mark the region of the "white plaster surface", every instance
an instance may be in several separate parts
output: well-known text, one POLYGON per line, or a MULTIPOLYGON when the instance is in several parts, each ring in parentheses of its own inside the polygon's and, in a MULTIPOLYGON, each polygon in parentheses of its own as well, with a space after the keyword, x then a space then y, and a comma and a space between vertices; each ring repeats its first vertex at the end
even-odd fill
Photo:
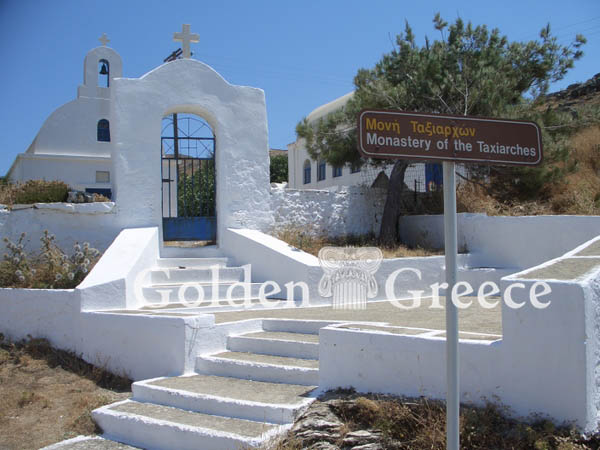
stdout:
POLYGON ((82 310, 103 310, 119 308, 128 308, 132 309, 142 306, 141 297, 136 290, 140 289, 145 276, 150 277, 150 269, 157 264, 159 240, 157 227, 152 228, 126 229, 121 232, 94 267, 90 273, 77 288, 81 292, 82 310))
POLYGON ((117 79, 113 81, 111 109, 113 148, 112 158, 116 200, 119 221, 129 227, 158 226, 162 229, 161 199, 160 148, 161 121, 164 116, 176 112, 197 114, 209 123, 215 134, 216 142, 217 240, 221 246, 227 227, 243 227, 267 230, 273 223, 270 205, 267 124, 264 92, 260 89, 231 85, 210 67, 198 61, 184 59, 166 63, 137 79, 117 79))
MULTIPOLYGON (((317 258, 299 250, 278 239, 257 230, 243 229, 228 229, 223 250, 236 265, 251 264, 253 281, 261 282, 271 280, 277 283, 284 292, 286 283, 304 280, 309 280, 311 271, 320 270, 317 258)), ((295 290, 300 300, 299 289, 295 290)))
POLYGON ((273 211, 276 228, 284 228, 288 226, 299 227, 305 229, 307 233, 336 236, 350 234, 378 233, 381 221, 386 192, 380 189, 372 189, 356 186, 337 187, 331 190, 303 190, 285 189, 281 185, 277 185, 271 189, 271 206, 273 211))
POLYGON ((200 315, 193 317, 168 317, 112 314, 80 311, 80 300, 77 290, 44 290, 0 289, 0 331, 8 339, 15 341, 25 339, 30 335, 37 338, 45 338, 57 348, 73 351, 87 361, 116 373, 126 375, 136 380, 159 376, 179 375, 193 370, 196 355, 195 346, 203 332, 214 324, 214 315, 200 315))
POLYGON ((111 187, 111 183, 96 183, 96 171, 111 171, 110 155, 102 156, 88 156, 56 155, 22 153, 17 156, 10 175, 12 181, 43 180, 51 181, 56 180, 63 181, 68 184, 71 189, 85 191, 86 188, 99 188, 106 189, 111 187))
MULTIPOLYGON (((524 268, 533 266, 562 255, 568 251, 596 236, 600 227, 600 216, 488 216, 484 214, 458 214, 458 245, 470 253, 470 267, 524 268)), ((402 241, 408 244, 443 248, 443 215, 431 216, 406 216, 401 218, 399 227, 402 241)))
POLYGON ((111 187, 103 185, 99 186, 96 182, 96 170, 110 170, 110 157, 112 149, 112 142, 98 142, 97 137, 97 125, 99 120, 106 119, 113 128, 110 116, 110 94, 113 78, 122 76, 122 62, 119 54, 109 47, 102 46, 90 50, 84 59, 84 84, 78 87, 77 98, 56 109, 46 120, 26 152, 18 155, 8 174, 10 181, 24 181, 33 179, 62 180, 75 189, 84 189, 88 187, 111 187), (98 64, 101 58, 109 62, 110 78, 109 87, 98 86, 98 64))
POLYGON ((200 315, 193 317, 182 317, 131 315, 122 315, 98 312, 81 313, 81 332, 77 348, 82 352, 85 359, 101 366, 106 365, 108 369, 117 373, 125 373, 135 381, 160 376, 175 376, 193 371, 196 341, 214 324, 214 315, 200 315))
MULTIPOLYGON (((26 251, 37 252, 40 246, 39 238, 43 235, 44 230, 47 230, 56 237, 56 243, 64 251, 70 254, 75 243, 89 242, 92 247, 105 251, 121 230, 115 222, 115 207, 113 202, 105 203, 74 204, 62 203, 57 203, 26 205, 15 205, 12 210, 4 209, 0 210, 0 235, 16 242, 23 231, 27 234, 25 245, 26 251)), ((0 240, 0 251, 5 252, 5 243, 0 240)))
MULTIPOLYGON (((600 306, 600 267, 595 270, 573 281, 547 280, 552 292, 539 300, 552 303, 545 309, 536 309, 531 305, 529 294, 531 288, 538 280, 521 278, 520 274, 504 277, 502 284, 503 290, 511 283, 523 283, 512 290, 512 299, 524 305, 517 310, 502 304, 503 332, 501 341, 461 341, 459 347, 461 374, 461 400, 478 404, 485 400, 498 400, 510 407, 515 414, 522 416, 542 412, 558 422, 573 421, 585 432, 596 430, 600 395, 598 391, 598 364, 600 352, 600 336, 598 321, 600 306)), ((443 338, 394 335, 385 333, 342 329, 331 326, 320 330, 320 389, 352 386, 363 392, 383 392, 409 396, 427 396, 444 399, 446 386, 445 377, 445 342, 443 338)))
POLYGON ((80 307, 79 297, 76 291, 72 290, 13 289, 4 287, 0 292, 0 331, 8 339, 16 341, 26 339, 28 335, 35 337, 47 338, 58 348, 70 350, 74 350, 78 344, 73 339, 79 334, 79 323, 78 319, 80 307))
POLYGON ((175 407, 190 411, 196 411, 208 414, 249 420, 282 424, 291 423, 298 412, 312 402, 315 399, 307 398, 303 403, 285 404, 261 403, 261 402, 231 398, 225 398, 210 394, 198 393, 161 386, 151 383, 164 378, 145 380, 134 383, 132 387, 133 395, 136 400, 175 407))
POLYGON ((282 383, 289 383, 310 386, 314 386, 318 384, 319 380, 319 368, 312 368, 280 365, 238 360, 210 355, 206 355, 197 357, 195 369, 197 373, 248 379, 258 381, 282 383))
POLYGON ((259 438, 253 438, 245 437, 232 433, 176 423, 166 420, 156 419, 140 415, 130 414, 112 410, 117 403, 92 411, 93 418, 103 429, 110 430, 107 437, 120 441, 125 440, 133 445, 143 448, 172 448, 173 443, 177 442, 177 448, 183 450, 194 450, 198 448, 198 443, 202 441, 202 448, 208 450, 220 450, 232 448, 255 447, 261 444, 264 440, 286 430, 285 426, 278 427, 269 430, 259 438))
MULTIPOLYGON (((251 264, 252 278, 255 282, 275 281, 282 290, 280 298, 287 298, 286 284, 292 282, 304 282, 308 287, 311 304, 328 303, 332 300, 319 295, 318 284, 323 274, 318 258, 299 250, 276 238, 256 230, 240 229, 229 229, 227 242, 231 245, 222 249, 236 265, 251 264)), ((412 298, 411 290, 425 290, 424 296, 431 295, 431 284, 445 282, 444 261, 443 256, 405 258, 384 259, 374 275, 378 286, 378 291, 373 300, 388 299, 385 288, 386 282, 391 275, 398 270, 394 283, 394 298, 412 298), (420 277, 413 270, 420 271, 420 277)), ((500 282, 501 277, 516 272, 516 269, 473 269, 470 255, 460 254, 458 258, 459 270, 459 281, 469 281, 475 290, 485 281, 500 282)), ((298 301, 302 300, 300 288, 294 288, 294 299, 298 301)))

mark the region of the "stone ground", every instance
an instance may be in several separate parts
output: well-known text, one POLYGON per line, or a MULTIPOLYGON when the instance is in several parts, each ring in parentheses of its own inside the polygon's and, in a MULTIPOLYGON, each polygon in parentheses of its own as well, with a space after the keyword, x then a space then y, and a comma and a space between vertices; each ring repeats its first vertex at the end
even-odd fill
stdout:
MULTIPOLYGON (((365 310, 344 310, 334 309, 330 306, 247 311, 235 311, 215 313, 216 323, 222 323, 257 318, 276 318, 314 320, 336 320, 352 322, 369 322, 386 323, 392 326, 445 330, 445 309, 431 309, 432 299, 424 299, 420 307, 408 310, 400 309, 388 301, 374 302, 369 302, 365 310)), ((493 309, 485 309, 481 307, 474 297, 465 297, 463 301, 473 300, 473 305, 465 310, 459 310, 459 329, 464 332, 485 333, 501 335, 502 331, 501 302, 493 309)), ((443 296, 440 303, 444 304, 443 296)))
MULTIPOLYGON (((569 258, 558 260, 552 264, 524 274, 519 278, 536 279, 572 280, 581 277, 595 269, 600 265, 600 257, 590 257, 586 258, 569 258)), ((578 256, 589 256, 586 254, 597 251, 593 248, 589 247, 581 253, 586 253, 578 256), (591 250, 585 251, 591 248, 591 250)))
MULTIPOLYGON (((396 450, 445 450, 445 405, 443 401, 403 398, 385 395, 359 394, 345 389, 326 393, 298 418, 289 433, 280 440, 265 446, 263 450, 396 450)), ((508 410, 501 405, 489 404, 480 408, 461 405, 461 448, 465 450, 495 450, 506 449, 519 450, 542 449, 571 450, 598 449, 600 445, 600 434, 584 437, 567 424, 557 426, 539 417, 532 422, 528 423, 511 418, 506 414, 508 410)))

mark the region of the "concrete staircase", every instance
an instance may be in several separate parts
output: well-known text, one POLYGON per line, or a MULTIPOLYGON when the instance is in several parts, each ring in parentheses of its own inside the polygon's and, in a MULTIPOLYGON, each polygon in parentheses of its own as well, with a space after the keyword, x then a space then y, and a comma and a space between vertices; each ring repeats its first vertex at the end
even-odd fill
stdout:
POLYGON ((251 273, 245 274, 244 267, 228 267, 228 259, 224 257, 213 257, 211 258, 159 258, 154 269, 151 270, 141 290, 143 297, 144 309, 158 310, 163 309, 171 309, 179 307, 198 308, 203 312, 225 311, 242 307, 260 307, 259 299, 260 283, 251 283, 251 273))
POLYGON ((133 383, 133 398, 94 410, 93 418, 102 429, 106 438, 134 446, 156 449, 235 449, 259 446, 289 429, 295 418, 315 400, 311 395, 318 383, 318 329, 313 324, 287 320, 263 320, 263 331, 229 336, 226 351, 215 354, 197 356, 196 373, 190 376, 159 378, 133 383))

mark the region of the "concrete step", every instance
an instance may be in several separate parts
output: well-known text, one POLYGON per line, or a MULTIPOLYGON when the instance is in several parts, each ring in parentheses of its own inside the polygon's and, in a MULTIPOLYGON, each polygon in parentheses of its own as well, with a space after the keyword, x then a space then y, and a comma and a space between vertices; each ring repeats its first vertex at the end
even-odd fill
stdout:
POLYGON ((327 326, 339 322, 334 321, 314 320, 281 319, 263 319, 263 328, 265 331, 282 332, 287 332, 307 334, 314 334, 318 335, 320 329, 327 326))
POLYGON ((212 268, 198 267, 187 267, 187 268, 180 267, 166 267, 159 269, 152 270, 150 274, 150 280, 152 284, 200 283, 212 283, 231 282, 242 281, 244 276, 244 270, 240 267, 223 267, 213 266, 212 268))
POLYGON ((196 450, 200 448, 207 450, 224 450, 258 446, 286 428, 280 425, 198 413, 161 405, 126 400, 93 410, 92 415, 97 424, 101 427, 107 437, 128 444, 144 448, 161 449, 196 450))
POLYGON ((196 372, 201 374, 214 375, 278 383, 290 383, 311 386, 318 385, 318 359, 306 359, 241 352, 224 352, 219 354, 199 356, 196 360, 196 372))
POLYGON ((198 246, 193 243, 188 242, 178 243, 177 244, 168 242, 160 250, 160 257, 165 258, 180 258, 193 259, 216 258, 221 258, 226 257, 216 245, 204 245, 198 246))
POLYGON ((157 263, 157 267, 172 268, 182 267, 191 268, 209 268, 213 266, 225 267, 228 262, 228 258, 224 257, 204 258, 187 258, 183 257, 181 258, 158 258, 157 263))
POLYGON ((187 376, 160 378, 133 383, 133 395, 135 400, 176 407, 181 409, 209 414, 256 421, 266 421, 272 423, 284 424, 293 422, 296 416, 309 406, 315 399, 308 396, 317 386, 311 386, 264 382, 235 378, 206 375, 187 376))
POLYGON ((227 349, 236 352, 251 352, 260 354, 289 357, 300 358, 318 359, 319 355, 319 338, 317 334, 311 334, 280 332, 263 331, 236 336, 228 336, 227 349))
POLYGON ((139 449, 139 447, 135 447, 119 443, 119 442, 108 440, 99 436, 80 436, 82 435, 45 447, 39 450, 134 450, 139 449))
POLYGON ((216 288, 216 298, 219 300, 253 298, 258 298, 261 285, 260 283, 248 283, 247 288, 231 282, 215 284, 211 283, 169 284, 165 283, 142 287, 142 291, 144 298, 147 302, 154 302, 158 303, 162 301, 164 295, 169 301, 169 303, 175 303, 180 302, 182 298, 187 302, 196 302, 203 294, 204 303, 213 300, 213 288, 216 288))
MULTIPOLYGON (((205 301, 198 304, 194 304, 170 303, 166 305, 162 305, 157 303, 151 303, 135 311, 138 313, 143 312, 147 312, 151 314, 183 314, 187 315, 192 314, 200 314, 224 312, 245 310, 250 309, 262 309, 263 306, 258 298, 248 298, 250 299, 219 300, 215 302, 211 300, 205 301)), ((269 309, 286 306, 286 300, 275 301, 270 299, 270 304, 264 308, 269 309)))

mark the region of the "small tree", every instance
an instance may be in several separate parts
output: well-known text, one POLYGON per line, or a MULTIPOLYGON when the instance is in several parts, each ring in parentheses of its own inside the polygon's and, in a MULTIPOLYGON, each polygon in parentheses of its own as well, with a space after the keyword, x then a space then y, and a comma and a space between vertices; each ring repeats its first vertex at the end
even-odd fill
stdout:
MULTIPOLYGON (((347 163, 358 165, 364 164, 357 150, 356 121, 359 111, 365 108, 388 109, 481 116, 499 116, 508 113, 511 107, 532 103, 547 91, 550 83, 561 79, 582 55, 580 48, 586 39, 578 34, 572 44, 566 46, 559 44, 556 37, 552 36, 549 25, 540 31, 540 39, 526 42, 511 42, 496 29, 489 31, 486 25, 473 26, 459 18, 450 27, 437 13, 433 21, 435 29, 440 33, 440 39, 431 42, 426 36, 424 46, 418 46, 411 28, 406 22, 405 32, 397 36, 395 49, 386 55, 371 69, 360 69, 354 79, 355 89, 354 95, 343 108, 313 123, 303 120, 296 127, 297 136, 305 139, 309 154, 314 159, 321 158, 335 166, 347 163), (527 93, 532 100, 524 100, 527 93)), ((399 217, 402 211, 402 194, 404 187, 404 174, 410 161, 396 160, 392 168, 379 238, 380 245, 389 246, 397 242, 399 217)))
POLYGON ((275 155, 270 157, 270 183, 280 183, 288 181, 288 160, 287 155, 275 155))

